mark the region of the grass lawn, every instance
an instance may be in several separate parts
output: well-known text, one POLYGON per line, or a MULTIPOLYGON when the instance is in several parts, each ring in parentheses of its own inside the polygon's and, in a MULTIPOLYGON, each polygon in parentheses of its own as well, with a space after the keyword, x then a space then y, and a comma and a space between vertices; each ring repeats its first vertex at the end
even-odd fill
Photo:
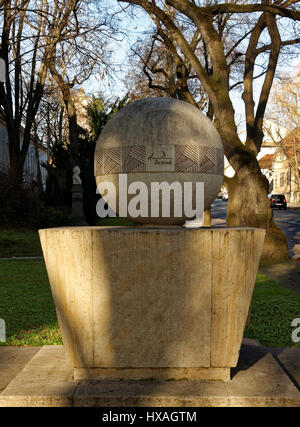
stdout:
POLYGON ((57 322, 56 314, 44 262, 42 259, 35 260, 0 260, 0 318, 4 319, 6 323, 6 343, 0 343, 0 345, 29 345, 36 346, 52 344, 62 344, 61 335, 57 322))
POLYGON ((254 290, 251 306, 250 324, 246 326, 244 337, 256 339, 263 345, 267 346, 284 347, 300 347, 300 342, 296 344, 291 341, 291 334, 295 327, 291 327, 291 323, 294 318, 300 318, 300 299, 298 295, 283 287, 273 280, 262 274, 258 273, 254 290))
MULTIPOLYGON (((39 238, 38 232, 37 230, 23 229, 11 229, 13 230, 0 229, 0 258, 13 257, 21 257, 42 256, 42 251, 39 238)), ((96 222, 98 226, 135 226, 131 222, 124 218, 115 217, 117 218, 108 218, 100 219, 96 222)))
MULTIPOLYGON (((4 318, 6 325, 7 341, 1 345, 31 345, 35 346, 57 344, 62 344, 61 336, 57 320, 44 262, 43 260, 0 260, 0 318, 4 318)), ((253 297, 250 324, 246 327, 245 336, 259 340, 263 345, 283 347, 300 346, 300 343, 296 344, 291 341, 291 334, 293 329, 290 325, 292 320, 300 316, 300 298, 290 291, 282 287, 272 280, 263 275, 258 274, 253 297)))
POLYGON ((20 257, 25 256, 41 256, 42 252, 39 237, 38 232, 33 230, 27 229, 21 229, 17 230, 0 230, 0 258, 18 256, 20 257))

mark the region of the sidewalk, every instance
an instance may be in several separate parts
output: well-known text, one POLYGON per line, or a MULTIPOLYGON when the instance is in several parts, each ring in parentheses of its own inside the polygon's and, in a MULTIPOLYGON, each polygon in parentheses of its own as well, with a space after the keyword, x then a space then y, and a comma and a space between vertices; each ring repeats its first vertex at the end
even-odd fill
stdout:
POLYGON ((197 407, 277 406, 300 406, 300 348, 274 349, 260 346, 257 342, 250 340, 244 340, 241 350, 238 366, 231 370, 231 380, 226 382, 217 381, 181 380, 160 381, 150 380, 123 381, 113 380, 73 381, 71 371, 65 363, 63 346, 25 347, 0 347, 0 407, 17 406, 21 407, 44 406, 86 406, 109 407, 113 406, 134 407, 148 406, 197 407))
POLYGON ((287 207, 288 208, 296 209, 300 209, 300 204, 292 203, 288 202, 287 207))

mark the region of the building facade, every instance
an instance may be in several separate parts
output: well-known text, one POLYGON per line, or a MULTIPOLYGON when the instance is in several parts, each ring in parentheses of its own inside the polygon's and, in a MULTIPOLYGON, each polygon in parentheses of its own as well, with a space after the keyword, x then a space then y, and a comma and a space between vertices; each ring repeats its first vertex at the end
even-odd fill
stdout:
POLYGON ((262 172, 266 177, 268 179, 269 185, 268 193, 272 193, 273 189, 273 172, 272 168, 273 164, 274 154, 266 154, 258 160, 258 162, 260 166, 262 172))
POLYGON ((300 171, 299 167, 300 163, 300 126, 287 135, 280 143, 276 149, 274 156, 272 167, 273 173, 273 194, 283 194, 286 196, 287 202, 294 203, 300 203, 300 171))
MULTIPOLYGON (((42 179, 44 189, 46 185, 47 173, 46 169, 42 165, 43 161, 46 163, 48 158, 47 151, 44 147, 38 146, 38 158, 37 160, 36 149, 32 142, 29 147, 24 166, 24 185, 30 186, 33 182, 37 180, 38 172, 37 162, 39 161, 42 179)), ((7 173, 9 169, 10 163, 9 155, 8 136, 6 127, 4 122, 0 121, 0 171, 7 173)))
MULTIPOLYGON (((259 161, 266 156, 273 156, 275 153, 277 144, 279 140, 279 135, 286 136, 289 130, 280 126, 269 120, 265 120, 263 129, 264 131, 264 138, 261 147, 261 149, 257 156, 257 160, 259 161)), ((230 178, 233 177, 235 173, 225 156, 224 161, 224 175, 230 178)), ((268 170, 264 170, 262 171, 268 179, 271 187, 272 187, 272 173, 270 169, 268 170)), ((246 130, 244 130, 239 133, 239 137, 242 143, 245 144, 246 138, 246 130)))

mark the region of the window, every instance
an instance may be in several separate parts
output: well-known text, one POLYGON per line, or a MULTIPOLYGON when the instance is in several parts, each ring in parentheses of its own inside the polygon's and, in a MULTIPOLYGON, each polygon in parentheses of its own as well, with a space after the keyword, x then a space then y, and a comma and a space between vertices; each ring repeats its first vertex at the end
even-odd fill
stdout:
POLYGON ((283 187, 284 185, 284 173, 281 173, 280 176, 280 187, 283 187))

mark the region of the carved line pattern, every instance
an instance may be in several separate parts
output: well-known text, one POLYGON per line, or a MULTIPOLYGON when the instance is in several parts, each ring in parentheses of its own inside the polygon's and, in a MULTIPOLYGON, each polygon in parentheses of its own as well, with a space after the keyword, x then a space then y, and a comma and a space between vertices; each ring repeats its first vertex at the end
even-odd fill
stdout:
MULTIPOLYGON (((108 149, 97 148, 95 154, 95 175, 124 173, 141 172, 146 172, 146 147, 142 145, 133 145, 124 147, 115 147, 108 149)), ((224 160, 223 155, 223 150, 217 148, 191 145, 175 145, 175 163, 174 172, 196 172, 214 174, 223 169, 224 160)))
POLYGON ((127 147, 123 147, 123 159, 122 172, 126 173, 133 172, 142 172, 146 171, 146 165, 145 161, 146 151, 145 146, 131 146, 127 147))

